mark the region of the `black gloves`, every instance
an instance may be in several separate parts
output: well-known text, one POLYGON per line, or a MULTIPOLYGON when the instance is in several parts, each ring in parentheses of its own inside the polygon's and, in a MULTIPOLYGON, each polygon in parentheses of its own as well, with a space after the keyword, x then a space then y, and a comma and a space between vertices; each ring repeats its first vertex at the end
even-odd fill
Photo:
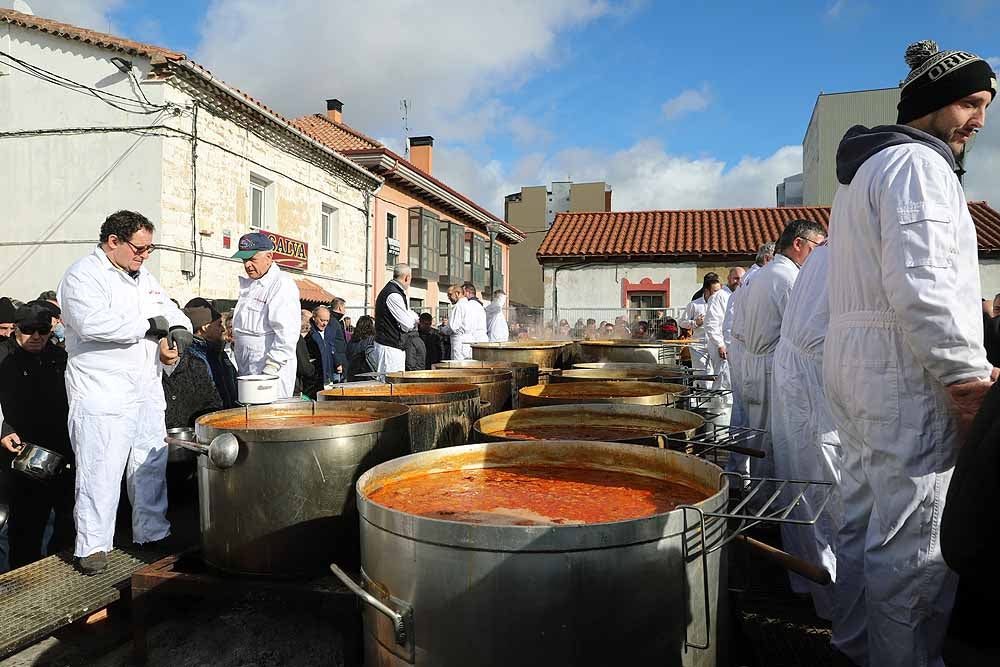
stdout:
POLYGON ((161 316, 156 316, 148 319, 149 324, 149 328, 146 333, 146 337, 153 337, 157 339, 163 338, 167 336, 169 327, 169 324, 165 317, 161 316))
POLYGON ((170 328, 167 334, 168 347, 171 349, 177 348, 179 355, 183 355, 185 351, 193 342, 193 334, 182 326, 175 326, 170 328))

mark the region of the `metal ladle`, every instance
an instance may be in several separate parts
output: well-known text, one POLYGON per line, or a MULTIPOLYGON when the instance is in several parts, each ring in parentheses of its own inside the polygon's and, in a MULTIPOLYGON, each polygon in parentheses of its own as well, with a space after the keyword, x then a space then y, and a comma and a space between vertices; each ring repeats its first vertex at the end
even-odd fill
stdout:
POLYGON ((175 445, 194 452, 200 455, 206 455, 215 466, 221 469, 227 469, 233 466, 239 454, 239 442, 235 435, 228 433, 224 433, 217 436, 207 445, 196 442, 165 436, 164 441, 169 444, 175 445))

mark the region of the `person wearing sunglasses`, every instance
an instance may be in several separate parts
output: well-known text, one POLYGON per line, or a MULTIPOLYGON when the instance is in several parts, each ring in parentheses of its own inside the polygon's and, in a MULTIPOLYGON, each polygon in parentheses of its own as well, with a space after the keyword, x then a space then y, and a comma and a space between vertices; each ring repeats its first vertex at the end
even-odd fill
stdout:
POLYGON ((172 301, 144 263, 153 251, 154 224, 137 212, 119 211, 109 216, 101 227, 99 245, 69 268, 57 289, 66 331, 67 372, 66 385, 70 409, 68 429, 77 460, 76 517, 77 532, 75 550, 80 570, 89 575, 104 571, 113 542, 121 479, 124 472, 132 505, 132 540, 139 544, 161 543, 171 532, 167 521, 165 403, 160 374, 171 371, 193 338, 190 321, 172 301))
POLYGON ((0 451, 5 467, 10 467, 10 458, 20 452, 25 443, 31 443, 61 454, 70 466, 48 480, 39 480, 15 473, 8 475, 11 486, 9 530, 11 568, 17 568, 38 560, 43 556, 43 537, 50 514, 54 511, 54 531, 44 553, 51 554, 73 546, 74 458, 67 427, 68 405, 64 381, 67 353, 51 342, 53 304, 35 300, 16 310, 14 335, 0 342, 0 403, 4 416, 0 438, 0 451))

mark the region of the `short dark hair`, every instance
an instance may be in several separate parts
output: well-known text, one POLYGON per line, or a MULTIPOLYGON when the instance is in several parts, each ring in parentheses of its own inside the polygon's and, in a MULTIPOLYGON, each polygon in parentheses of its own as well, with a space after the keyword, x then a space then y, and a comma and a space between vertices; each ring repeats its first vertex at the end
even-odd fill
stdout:
POLYGON ((431 322, 434 320, 433 319, 432 315, 428 312, 424 312, 419 315, 419 320, 423 322, 431 322))
POLYGON ((42 301, 53 301, 57 300, 57 295, 56 291, 50 290, 42 291, 37 300, 42 301))
POLYGON ((475 284, 471 282, 465 282, 462 286, 463 290, 470 290, 474 292, 478 291, 477 290, 475 284))
POLYGON ((108 216, 100 228, 100 243, 106 243, 111 235, 114 235, 123 241, 129 241, 133 235, 140 229, 144 229, 152 233, 155 229, 154 225, 142 214, 133 211, 121 210, 108 216))
POLYGON ((808 236, 817 235, 826 236, 827 232, 825 228, 819 223, 814 221, 801 219, 796 219, 787 223, 781 235, 776 243, 775 252, 780 253, 792 246, 795 238, 808 238, 808 236))

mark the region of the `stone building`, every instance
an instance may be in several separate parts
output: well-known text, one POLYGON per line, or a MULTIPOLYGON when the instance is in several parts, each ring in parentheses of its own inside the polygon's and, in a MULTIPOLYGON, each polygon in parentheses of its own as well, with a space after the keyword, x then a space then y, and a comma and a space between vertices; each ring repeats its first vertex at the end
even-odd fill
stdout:
POLYGON ((287 253, 281 262, 292 270, 306 299, 340 296, 355 304, 365 304, 373 276, 369 259, 371 198, 383 179, 333 150, 256 99, 224 82, 178 52, 9 10, 0 10, 0 141, 5 159, 0 162, 0 229, 0 293, 27 300, 56 285, 66 268, 95 245, 101 221, 114 210, 131 209, 143 213, 157 226, 155 251, 146 263, 173 298, 183 303, 193 296, 235 300, 243 265, 231 258, 240 235, 257 228, 272 234, 287 253))

